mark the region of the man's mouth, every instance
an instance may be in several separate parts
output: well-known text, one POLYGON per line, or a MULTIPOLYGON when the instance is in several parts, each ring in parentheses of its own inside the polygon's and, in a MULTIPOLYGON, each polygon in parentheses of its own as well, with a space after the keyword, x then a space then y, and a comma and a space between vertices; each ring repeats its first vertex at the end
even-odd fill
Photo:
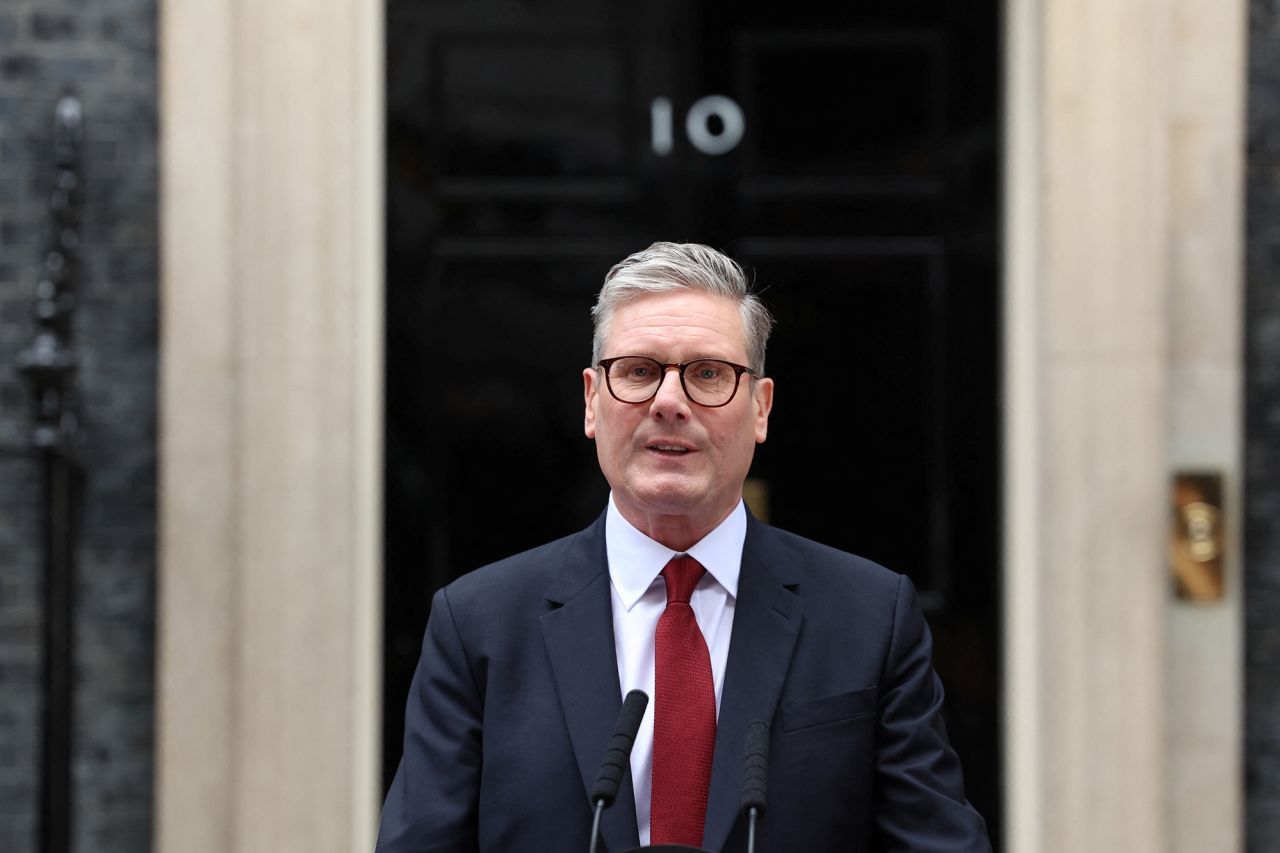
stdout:
POLYGON ((684 446, 671 444, 656 443, 647 446, 649 450, 662 454, 671 455, 683 455, 692 452, 690 448, 684 446))

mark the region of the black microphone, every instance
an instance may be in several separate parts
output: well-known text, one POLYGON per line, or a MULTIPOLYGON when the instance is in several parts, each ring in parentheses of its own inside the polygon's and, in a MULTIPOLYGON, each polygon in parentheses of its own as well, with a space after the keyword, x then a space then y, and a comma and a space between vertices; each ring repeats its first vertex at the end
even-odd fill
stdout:
POLYGON ((741 812, 748 815, 748 840, 747 853, 754 853, 757 818, 764 814, 767 798, 767 776, 769 756, 769 726, 765 722, 757 720, 747 724, 745 739, 745 753, 741 812))
POLYGON ((595 808, 590 843, 590 853, 595 853, 598 840, 600 822, 603 809, 613 804, 617 796, 620 783, 629 766, 629 756, 650 698, 642 690, 632 690, 625 697, 618 716, 614 734, 610 741, 599 773, 590 796, 595 808))

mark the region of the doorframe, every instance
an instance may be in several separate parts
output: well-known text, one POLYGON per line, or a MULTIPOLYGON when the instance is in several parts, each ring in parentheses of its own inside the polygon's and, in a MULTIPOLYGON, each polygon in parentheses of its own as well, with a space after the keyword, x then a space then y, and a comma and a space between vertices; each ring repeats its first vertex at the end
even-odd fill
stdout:
MULTIPOLYGON (((1193 849, 1190 824, 1241 844, 1239 511, 1228 514, 1227 598, 1216 606, 1190 611, 1170 599, 1164 561, 1168 477, 1173 465, 1211 465, 1224 473, 1227 507, 1240 507, 1240 226, 1246 10, 1243 0, 1055 0, 1007 0, 1005 11, 1004 497, 1006 838, 1017 851, 1193 849)), ((369 847, 378 814, 382 333, 383 22, 381 5, 348 0, 188 4, 161 0, 162 234, 162 376, 156 800, 156 849, 177 851, 344 850, 369 847)))

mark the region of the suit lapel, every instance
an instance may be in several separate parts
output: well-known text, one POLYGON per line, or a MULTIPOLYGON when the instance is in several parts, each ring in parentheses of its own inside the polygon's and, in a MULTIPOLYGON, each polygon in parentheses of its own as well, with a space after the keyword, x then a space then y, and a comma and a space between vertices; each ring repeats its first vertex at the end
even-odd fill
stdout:
MULTIPOLYGON (((612 625, 610 588, 602 517, 571 544, 561 570, 545 596, 556 608, 540 617, 544 639, 576 759, 584 785, 584 799, 589 797, 621 706, 621 695, 612 625)), ((600 831, 610 851, 622 851, 639 845, 631 778, 625 775, 615 805, 604 812, 600 831)))
POLYGON ((772 723, 801 622, 802 600, 792 591, 800 579, 772 530, 749 518, 716 738, 703 846, 710 850, 721 850, 739 813, 746 724, 754 719, 772 723))

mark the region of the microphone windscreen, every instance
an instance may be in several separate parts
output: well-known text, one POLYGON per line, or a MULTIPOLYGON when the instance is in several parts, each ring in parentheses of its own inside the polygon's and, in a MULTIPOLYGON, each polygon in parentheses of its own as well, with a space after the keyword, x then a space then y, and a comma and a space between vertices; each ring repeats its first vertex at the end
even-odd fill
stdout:
POLYGON ((600 772, 591 793, 591 802, 603 801, 606 807, 610 806, 616 798, 621 781, 629 765, 629 756, 649 700, 647 694, 640 690, 632 690, 625 698, 618 716, 614 734, 609 742, 600 772))
POLYGON ((767 798, 767 779, 769 755, 769 726, 764 722, 757 720, 748 723, 746 730, 743 781, 743 796, 741 810, 745 813, 752 807, 756 808, 758 814, 764 814, 767 798))

